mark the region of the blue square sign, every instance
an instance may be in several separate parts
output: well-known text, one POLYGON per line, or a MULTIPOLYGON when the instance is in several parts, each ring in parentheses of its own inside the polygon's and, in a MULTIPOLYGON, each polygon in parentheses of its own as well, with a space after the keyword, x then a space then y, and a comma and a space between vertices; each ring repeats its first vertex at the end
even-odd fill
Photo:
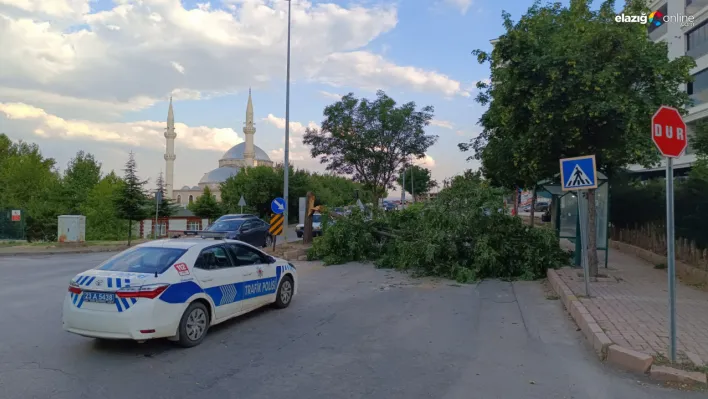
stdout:
POLYGON ((562 189, 564 191, 570 191, 592 189, 597 188, 597 182, 596 163, 594 155, 579 157, 560 159, 560 174, 562 189))

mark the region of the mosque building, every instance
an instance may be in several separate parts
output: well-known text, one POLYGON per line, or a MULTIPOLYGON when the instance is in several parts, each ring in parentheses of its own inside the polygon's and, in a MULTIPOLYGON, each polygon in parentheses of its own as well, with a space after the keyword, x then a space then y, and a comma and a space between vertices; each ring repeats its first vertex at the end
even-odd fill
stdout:
POLYGON ((243 131, 246 141, 231 147, 220 159, 217 168, 205 173, 197 185, 192 187, 184 186, 180 189, 174 189, 174 164, 176 157, 174 149, 174 143, 176 136, 174 124, 174 115, 171 99, 168 112, 167 127, 164 135, 166 139, 166 152, 164 156, 166 163, 166 195, 180 205, 185 206, 197 199, 203 192, 204 188, 208 186, 217 200, 221 200, 220 185, 230 177, 239 173, 241 168, 265 165, 273 168, 274 164, 265 151, 254 144, 254 137, 256 130, 254 122, 254 116, 251 92, 249 88, 249 95, 247 104, 245 125, 243 131))
MULTIPOLYGON (((273 167, 274 163, 268 156, 266 152, 254 144, 255 126, 251 90, 249 94, 246 112, 246 121, 243 130, 245 141, 230 148, 219 160, 218 167, 204 174, 197 185, 190 187, 185 185, 180 189, 174 189, 175 140, 177 136, 175 129, 174 113, 171 98, 169 105, 166 131, 164 135, 166 139, 166 151, 164 158, 166 163, 165 184, 165 195, 181 206, 174 215, 168 218, 160 218, 157 222, 157 236, 162 237, 179 233, 186 230, 201 230, 206 228, 210 221, 196 217, 186 206, 201 196, 205 187, 209 187, 213 196, 220 201, 221 197, 221 183, 225 182, 228 178, 237 174, 242 168, 263 165, 273 167)), ((141 220, 136 229, 137 236, 146 238, 151 237, 155 234, 155 219, 141 220)))

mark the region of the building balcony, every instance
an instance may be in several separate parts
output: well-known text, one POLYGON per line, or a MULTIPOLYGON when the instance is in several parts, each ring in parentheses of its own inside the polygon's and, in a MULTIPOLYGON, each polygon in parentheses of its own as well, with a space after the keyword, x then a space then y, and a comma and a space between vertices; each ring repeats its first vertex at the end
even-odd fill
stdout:
POLYGON ((659 40, 662 36, 666 35, 668 28, 668 24, 665 23, 658 27, 657 27, 649 32, 649 37, 651 40, 655 42, 659 40))
POLYGON ((708 0, 686 0, 685 14, 688 15, 693 15, 695 14, 705 7, 708 6, 708 0))

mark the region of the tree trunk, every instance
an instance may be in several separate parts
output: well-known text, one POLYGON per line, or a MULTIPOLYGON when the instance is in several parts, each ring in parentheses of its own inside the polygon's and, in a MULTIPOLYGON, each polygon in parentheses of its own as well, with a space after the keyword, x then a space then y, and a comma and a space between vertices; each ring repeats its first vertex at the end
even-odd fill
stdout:
POLYGON ((595 189, 587 190, 588 210, 588 242, 586 247, 588 252, 588 268, 590 277, 597 277, 598 273, 597 239, 596 205, 595 198, 595 189))
POLYGON ((128 220, 128 225, 129 229, 128 234, 128 246, 132 245, 131 244, 132 232, 132 220, 128 220))
POLYGON ((514 187, 513 204, 513 214, 514 216, 518 216, 518 188, 516 187, 514 187))
POLYGON ((314 205, 314 194, 311 192, 307 192, 306 197, 306 208, 304 224, 303 239, 303 244, 308 244, 312 242, 313 235, 313 231, 311 210, 314 205))
POLYGON ((537 196, 536 190, 536 189, 535 185, 532 191, 532 198, 530 212, 530 226, 534 228, 535 222, 535 212, 536 198, 537 200, 536 194, 537 196))

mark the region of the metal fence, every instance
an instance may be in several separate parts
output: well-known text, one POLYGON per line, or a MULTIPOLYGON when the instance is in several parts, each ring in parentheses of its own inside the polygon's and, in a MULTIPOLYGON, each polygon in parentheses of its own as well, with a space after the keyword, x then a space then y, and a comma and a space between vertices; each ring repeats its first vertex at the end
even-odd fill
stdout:
POLYGON ((0 240, 26 240, 26 214, 23 210, 17 209, 0 209, 0 240))

